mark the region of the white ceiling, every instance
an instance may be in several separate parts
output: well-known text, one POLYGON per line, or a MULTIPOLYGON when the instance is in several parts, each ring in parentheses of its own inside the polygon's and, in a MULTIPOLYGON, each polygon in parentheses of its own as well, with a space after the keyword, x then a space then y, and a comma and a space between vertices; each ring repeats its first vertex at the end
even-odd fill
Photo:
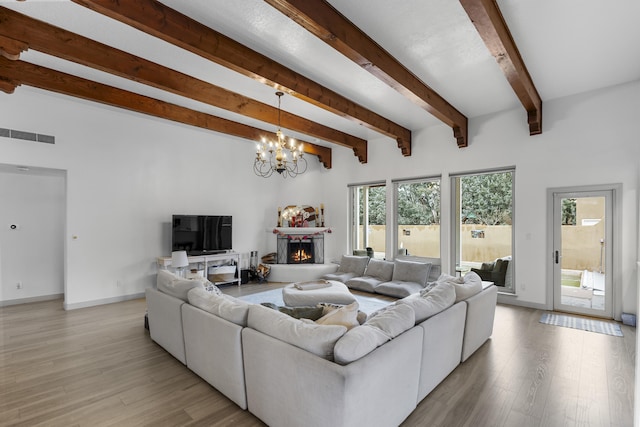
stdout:
MULTIPOLYGON (((543 101, 640 79, 640 0, 498 0, 498 4, 543 101)), ((466 116, 471 118, 512 108, 523 108, 460 4, 454 0, 328 0, 332 5, 466 116)), ((439 121, 261 0, 161 0, 164 4, 181 12, 399 124, 414 131, 435 124, 439 121)), ((277 105, 274 89, 76 4, 67 0, 17 1, 0 0, 0 5, 44 21, 266 103, 277 105)), ((273 126, 34 51, 27 51, 20 56, 24 60, 272 131, 273 126)), ((370 139, 381 135, 357 124, 292 97, 282 99, 283 109, 362 138, 370 139)), ((523 109, 522 127, 527 127, 526 115, 523 109)), ((322 145, 326 143, 305 137, 322 145)))

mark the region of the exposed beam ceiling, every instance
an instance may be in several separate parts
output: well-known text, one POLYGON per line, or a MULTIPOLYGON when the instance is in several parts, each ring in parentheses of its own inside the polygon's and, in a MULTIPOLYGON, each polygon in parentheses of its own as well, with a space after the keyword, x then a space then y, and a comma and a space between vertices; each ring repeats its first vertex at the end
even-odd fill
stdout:
POLYGON ((468 141, 467 118, 431 88, 419 79, 397 60, 367 35, 324 0, 264 0, 277 9, 369 72, 385 82, 424 109, 451 127, 459 147, 467 147, 468 141))
MULTIPOLYGON (((363 125, 395 139, 406 157, 411 154, 411 131, 361 106, 299 74, 204 25, 154 0, 132 0, 125 2, 106 0, 73 0, 73 2, 117 20, 247 76, 265 83, 331 112, 353 120, 363 125)), ((366 162, 366 155, 357 154, 362 163, 366 162)))
POLYGON ((495 0, 459 0, 463 7, 471 19, 490 52, 495 58, 510 84, 527 112, 530 135, 542 134, 542 102, 531 77, 495 0))
MULTIPOLYGON (((55 92, 133 111, 198 127, 257 141, 266 136, 274 138, 272 133, 253 127, 176 105, 166 102, 57 71, 18 60, 14 61, 0 57, 0 89, 7 93, 12 93, 16 86, 23 84, 55 92)), ((327 168, 331 168, 331 149, 304 141, 300 141, 304 144, 304 152, 318 156, 320 162, 327 168)))
MULTIPOLYGON (((13 45, 29 48, 145 84, 275 125, 279 124, 278 109, 243 96, 108 46, 4 8, 0 8, 0 43, 4 40, 11 41, 11 37, 15 38, 13 45)), ((340 145, 352 148, 361 161, 366 159, 367 145, 366 141, 327 127, 284 111, 281 112, 282 125, 286 128, 299 131, 340 145)), ((10 59, 18 55, 11 55, 10 59)))

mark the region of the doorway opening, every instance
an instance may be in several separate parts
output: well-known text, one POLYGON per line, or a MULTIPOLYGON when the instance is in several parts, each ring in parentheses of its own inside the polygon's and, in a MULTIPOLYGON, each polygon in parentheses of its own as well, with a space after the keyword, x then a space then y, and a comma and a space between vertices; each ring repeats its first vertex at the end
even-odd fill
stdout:
POLYGON ((615 265, 614 260, 615 244, 620 240, 615 228, 617 211, 615 199, 617 186, 599 187, 580 187, 549 190, 550 222, 551 288, 550 293, 552 300, 550 305, 554 310, 605 318, 615 318, 614 303, 617 292, 614 286, 614 277, 615 265))

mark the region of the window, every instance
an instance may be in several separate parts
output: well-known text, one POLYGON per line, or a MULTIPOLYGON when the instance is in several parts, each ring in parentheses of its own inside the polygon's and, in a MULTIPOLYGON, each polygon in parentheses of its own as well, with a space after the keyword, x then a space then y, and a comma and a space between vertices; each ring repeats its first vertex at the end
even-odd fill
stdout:
POLYGON ((394 182, 394 199, 395 207, 396 253, 402 255, 436 258, 440 258, 440 177, 435 178, 424 178, 400 181, 394 182))
POLYGON ((385 258, 386 240, 386 183, 383 182, 379 183, 364 184, 349 186, 350 192, 350 209, 351 239, 350 243, 353 253, 367 255, 367 248, 374 253, 374 257, 381 258, 385 258))
POLYGON ((456 272, 462 274, 472 270, 478 273, 484 280, 494 282, 502 291, 514 292, 514 243, 513 230, 514 190, 515 169, 502 170, 452 176, 452 224, 453 250, 452 259, 455 260, 456 272))

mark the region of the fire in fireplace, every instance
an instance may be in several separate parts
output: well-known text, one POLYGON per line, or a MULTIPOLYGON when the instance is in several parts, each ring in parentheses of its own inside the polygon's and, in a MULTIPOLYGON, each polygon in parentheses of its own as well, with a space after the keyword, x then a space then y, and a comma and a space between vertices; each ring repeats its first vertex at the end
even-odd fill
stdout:
POLYGON ((311 236, 307 235, 277 235, 277 264, 324 264, 324 236, 320 234, 311 236))
POLYGON ((290 239, 288 243, 288 259, 287 263, 292 264, 315 263, 314 252, 313 240, 303 239, 298 240, 294 239, 290 239))

